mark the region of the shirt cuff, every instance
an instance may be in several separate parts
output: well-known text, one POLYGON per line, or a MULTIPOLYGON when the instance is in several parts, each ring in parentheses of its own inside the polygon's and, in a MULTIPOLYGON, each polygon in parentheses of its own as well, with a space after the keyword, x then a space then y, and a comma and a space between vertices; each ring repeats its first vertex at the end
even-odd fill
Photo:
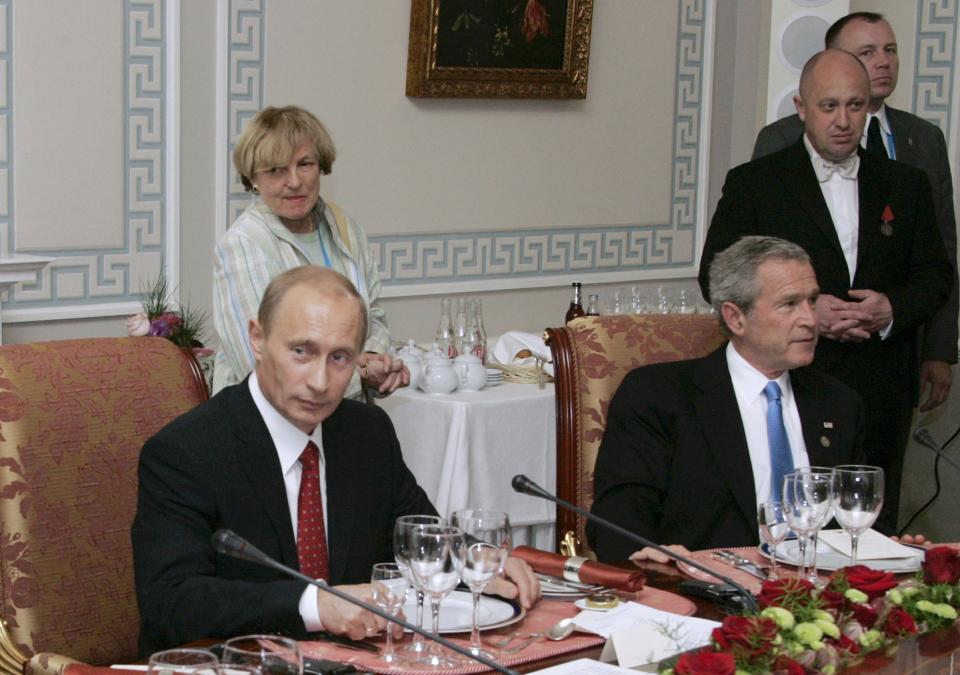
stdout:
POLYGON ((893 320, 892 319, 888 325, 885 328, 879 332, 879 336, 881 340, 885 340, 891 334, 893 324, 893 320))
POLYGON ((298 607, 299 613, 304 623, 305 628, 307 632, 314 632, 323 630, 323 625, 319 616, 318 599, 318 591, 313 585, 307 585, 300 599, 298 607))

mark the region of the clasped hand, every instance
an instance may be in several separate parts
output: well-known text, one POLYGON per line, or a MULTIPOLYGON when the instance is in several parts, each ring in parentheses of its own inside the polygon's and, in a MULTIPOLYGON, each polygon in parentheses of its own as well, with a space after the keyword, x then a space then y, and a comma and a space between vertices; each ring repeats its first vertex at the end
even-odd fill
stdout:
POLYGON ((816 312, 820 335, 832 340, 859 342, 869 339, 872 334, 880 332, 888 326, 892 320, 892 307, 886 295, 875 291, 865 289, 849 291, 849 295, 857 300, 849 302, 827 294, 820 295, 816 304, 816 312))

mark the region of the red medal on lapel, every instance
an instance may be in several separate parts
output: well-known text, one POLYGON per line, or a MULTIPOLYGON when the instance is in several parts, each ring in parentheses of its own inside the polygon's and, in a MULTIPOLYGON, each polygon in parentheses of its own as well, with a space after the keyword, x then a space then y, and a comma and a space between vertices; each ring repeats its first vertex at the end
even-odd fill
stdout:
POLYGON ((894 217, 891 207, 887 204, 884 208, 881 218, 882 223, 880 229, 882 235, 888 237, 893 236, 893 228, 892 224, 894 217))

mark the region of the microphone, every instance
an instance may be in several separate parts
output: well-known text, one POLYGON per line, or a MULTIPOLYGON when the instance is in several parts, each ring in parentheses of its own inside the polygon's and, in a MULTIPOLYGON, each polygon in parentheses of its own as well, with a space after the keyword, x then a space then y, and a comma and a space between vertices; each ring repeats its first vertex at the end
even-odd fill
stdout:
POLYGON ((323 590, 351 604, 358 606, 391 622, 399 625, 447 648, 506 675, 518 675, 517 671, 506 668, 495 661, 481 655, 475 655, 465 648, 389 614, 378 607, 362 601, 320 580, 314 579, 275 560, 261 551, 230 529, 223 528, 216 531, 212 537, 213 548, 219 553, 275 569, 287 575, 306 582, 323 590))
POLYGON ((938 456, 946 461, 960 472, 960 465, 941 448, 927 428, 923 427, 917 427, 912 434, 913 439, 920 444, 934 452, 938 456))
POLYGON ((739 593, 742 599, 744 609, 750 611, 759 611, 759 606, 755 597, 740 584, 729 578, 724 576, 688 557, 681 555, 666 547, 655 543, 607 520, 584 510, 573 504, 550 494, 523 474, 517 474, 510 483, 516 492, 531 495, 545 499, 574 512, 579 515, 621 535, 642 546, 653 548, 673 559, 681 562, 720 580, 736 589, 739 593))

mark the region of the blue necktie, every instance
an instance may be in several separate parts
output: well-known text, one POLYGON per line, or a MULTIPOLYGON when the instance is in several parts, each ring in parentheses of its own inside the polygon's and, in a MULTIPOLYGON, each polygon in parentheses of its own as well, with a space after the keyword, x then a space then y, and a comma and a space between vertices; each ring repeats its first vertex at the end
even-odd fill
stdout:
POLYGON ((782 502, 782 488, 784 476, 794 470, 792 455, 788 437, 784 426, 781 401, 781 390, 776 381, 769 381, 763 391, 768 403, 766 416, 768 440, 770 453, 771 475, 770 502, 782 502))

